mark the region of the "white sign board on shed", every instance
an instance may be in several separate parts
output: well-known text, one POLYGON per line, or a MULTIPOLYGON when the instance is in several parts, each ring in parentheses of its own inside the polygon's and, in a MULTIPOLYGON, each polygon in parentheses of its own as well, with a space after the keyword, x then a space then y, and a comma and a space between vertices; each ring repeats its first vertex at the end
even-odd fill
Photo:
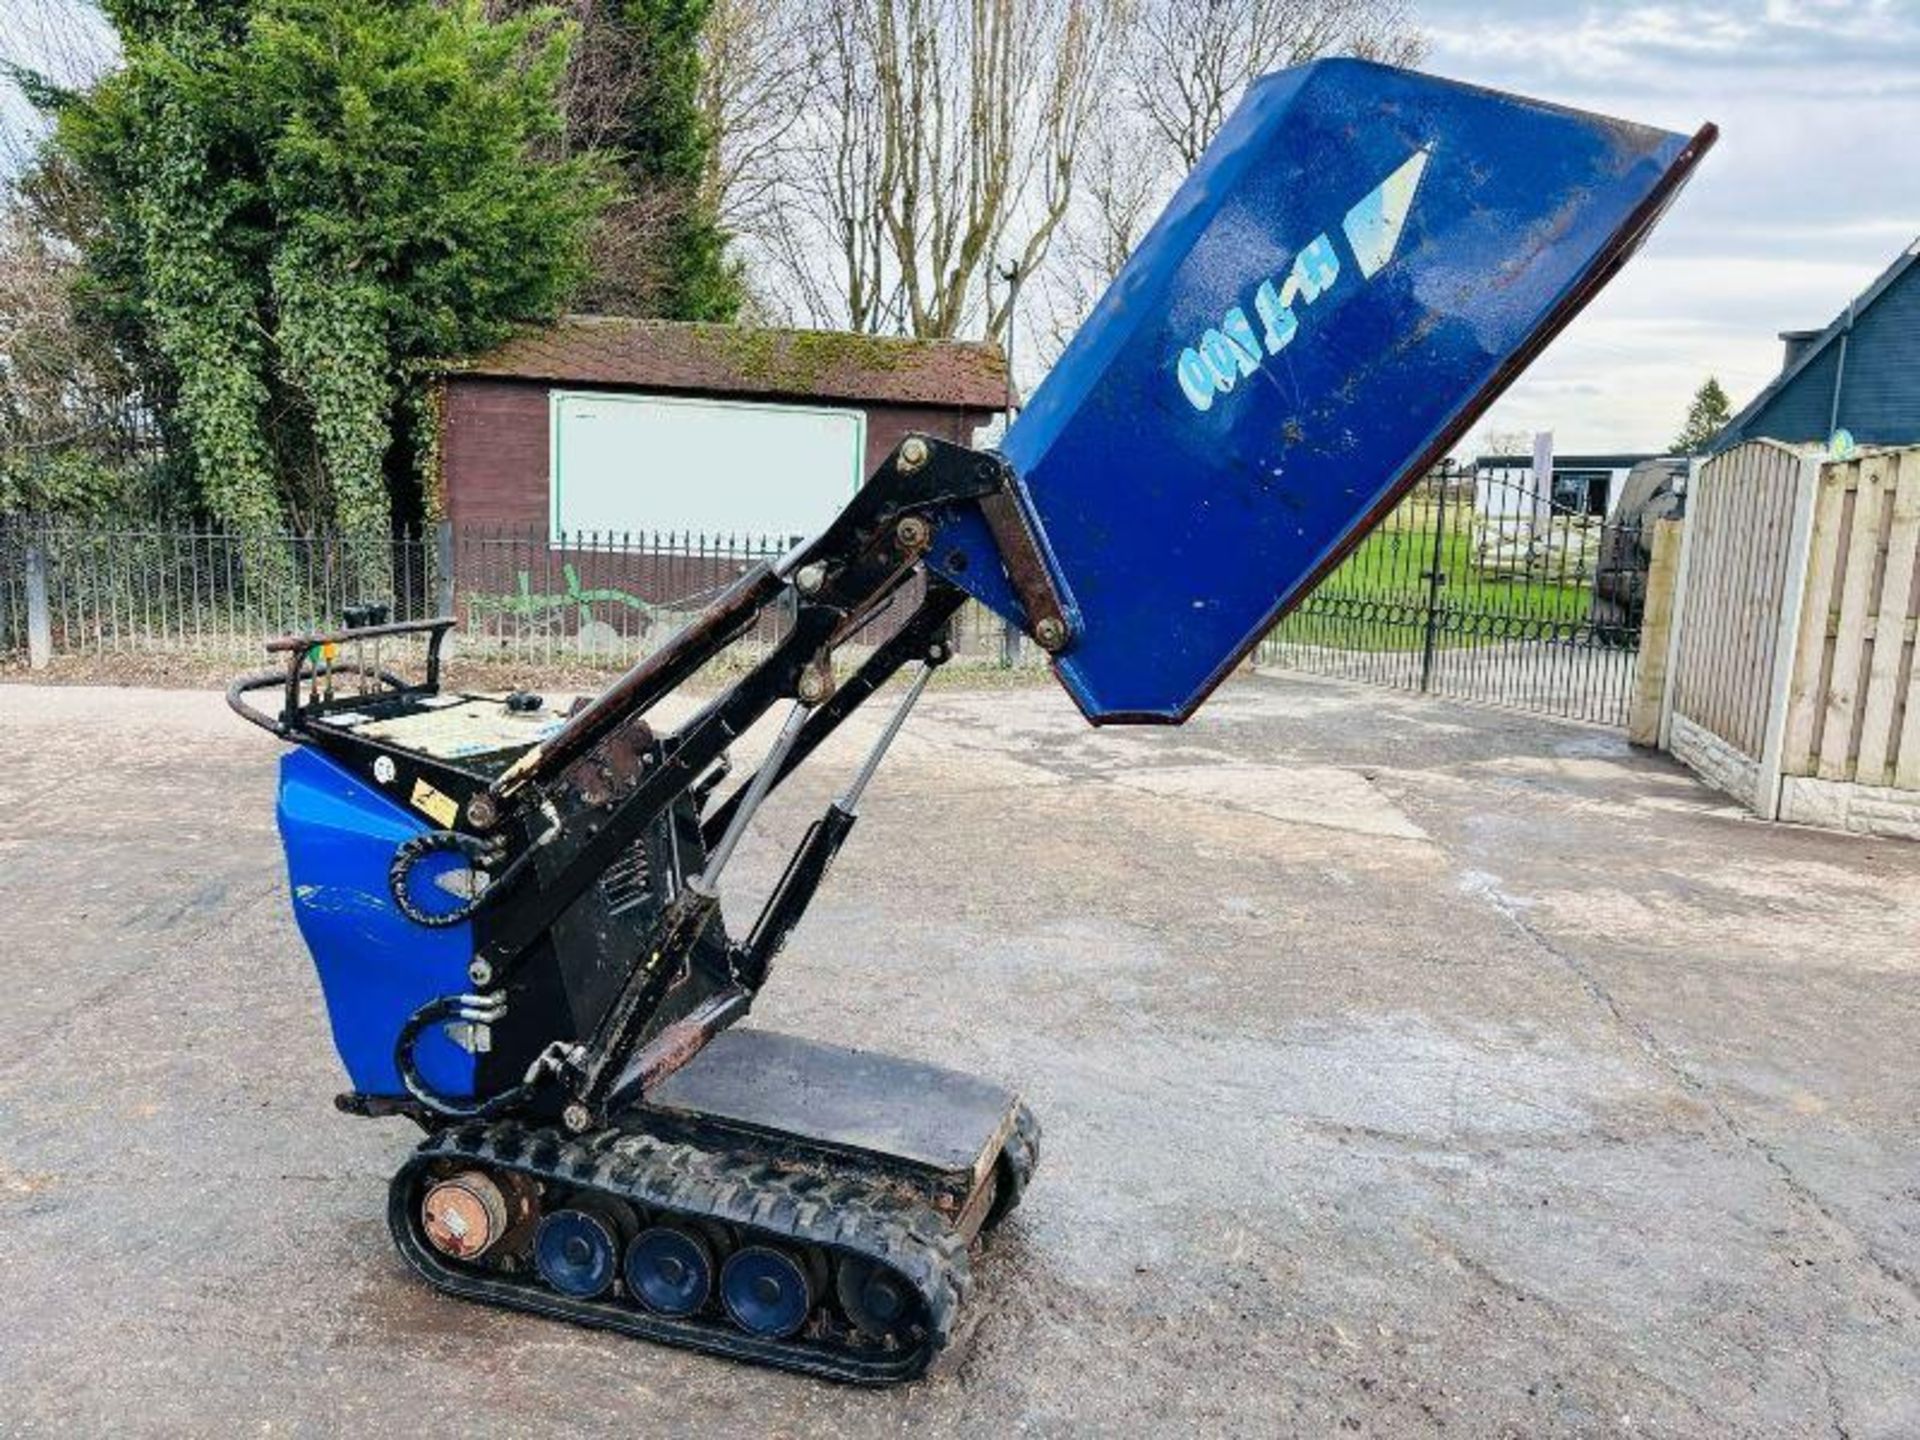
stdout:
POLYGON ((557 390, 551 394, 550 516, 552 537, 668 531, 789 538, 816 534, 841 510, 864 478, 865 415, 859 410, 557 390))

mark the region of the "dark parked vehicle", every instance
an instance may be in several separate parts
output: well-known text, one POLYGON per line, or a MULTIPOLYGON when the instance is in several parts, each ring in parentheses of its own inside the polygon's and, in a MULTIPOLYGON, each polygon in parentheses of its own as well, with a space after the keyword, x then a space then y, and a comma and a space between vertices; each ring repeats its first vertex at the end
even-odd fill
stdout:
POLYGON ((1684 457, 1643 460, 1629 473, 1602 536, 1590 618, 1596 626, 1637 636, 1644 609, 1654 523, 1659 520, 1684 518, 1690 461, 1684 457))

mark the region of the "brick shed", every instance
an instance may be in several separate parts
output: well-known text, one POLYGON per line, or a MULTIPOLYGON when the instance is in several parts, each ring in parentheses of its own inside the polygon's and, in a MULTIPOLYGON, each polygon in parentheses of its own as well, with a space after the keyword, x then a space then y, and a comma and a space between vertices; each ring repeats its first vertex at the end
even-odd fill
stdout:
POLYGON ((825 522, 906 433, 918 430, 965 443, 1006 408, 1005 358, 997 345, 580 316, 523 336, 441 375, 440 511, 458 529, 492 528, 557 537, 610 532, 806 534, 825 522))

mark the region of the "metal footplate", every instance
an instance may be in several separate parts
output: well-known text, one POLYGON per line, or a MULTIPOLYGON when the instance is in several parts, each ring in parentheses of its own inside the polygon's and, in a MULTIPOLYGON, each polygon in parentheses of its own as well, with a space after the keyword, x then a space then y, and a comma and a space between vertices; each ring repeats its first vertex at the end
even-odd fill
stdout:
POLYGON ((391 1183, 388 1220, 399 1251, 422 1276, 444 1292, 712 1353, 847 1382, 885 1385, 921 1375, 949 1340, 968 1281, 970 1243, 1016 1205, 1037 1160, 1039 1126, 1026 1106, 1007 1093, 951 1071, 741 1030, 742 1043, 702 1064, 673 1105, 623 1114, 620 1126, 581 1137, 517 1122, 455 1125, 426 1139, 391 1183), (864 1082, 915 1079, 924 1104, 896 1101, 892 1116, 904 1129, 838 1134, 831 1117, 864 1082), (711 1116, 686 1107, 701 1092, 730 1112, 711 1116), (841 1080, 812 1095, 806 1079, 838 1074, 841 1080), (971 1136, 977 1162, 951 1167, 971 1136))

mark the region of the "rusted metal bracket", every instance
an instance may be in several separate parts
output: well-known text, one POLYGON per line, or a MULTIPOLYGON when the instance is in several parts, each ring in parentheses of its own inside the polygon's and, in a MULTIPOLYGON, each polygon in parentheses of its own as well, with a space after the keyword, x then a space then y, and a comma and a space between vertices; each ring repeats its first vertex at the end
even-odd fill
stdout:
POLYGON ((1060 654, 1068 648, 1073 637, 1066 613, 1027 516, 1012 488, 1011 474, 1005 474, 1000 487, 976 502, 1003 560, 1009 580, 1025 612, 1029 632, 1037 644, 1050 654, 1060 654))

